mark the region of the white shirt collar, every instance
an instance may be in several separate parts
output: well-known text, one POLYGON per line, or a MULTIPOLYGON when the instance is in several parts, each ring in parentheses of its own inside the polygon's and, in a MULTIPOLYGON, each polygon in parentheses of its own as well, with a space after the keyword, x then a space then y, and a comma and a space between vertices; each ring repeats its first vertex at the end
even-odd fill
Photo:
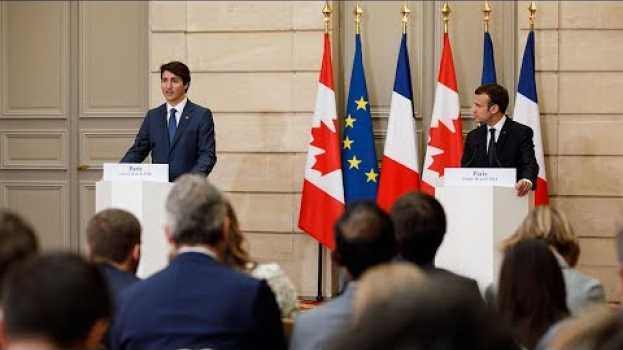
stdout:
POLYGON ((219 260, 215 252, 207 248, 199 246, 183 246, 177 249, 177 255, 185 253, 193 252, 194 253, 199 253, 207 255, 213 258, 214 260, 219 261, 219 260))
POLYGON ((506 115, 503 115, 503 116, 493 127, 487 126, 488 131, 489 130, 493 128, 499 131, 501 130, 507 118, 506 115))
POLYGON ((176 115, 176 119, 179 120, 181 115, 184 110, 186 104, 187 104, 188 99, 186 96, 181 102, 174 106, 169 104, 170 103, 166 103, 167 113, 167 119, 169 118, 171 109, 175 108, 177 111, 176 115))

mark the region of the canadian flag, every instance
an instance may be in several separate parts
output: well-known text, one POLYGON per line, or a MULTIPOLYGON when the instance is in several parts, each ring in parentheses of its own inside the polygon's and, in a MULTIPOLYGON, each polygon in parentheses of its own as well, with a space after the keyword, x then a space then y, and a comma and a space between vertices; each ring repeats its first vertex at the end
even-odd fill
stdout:
POLYGON ((462 124, 460 117, 460 105, 455 70, 453 62, 451 46, 448 33, 444 33, 442 54, 429 134, 422 178, 422 191, 431 195, 435 194, 435 188, 443 184, 443 180, 445 168, 460 167, 463 150, 462 124))
POLYGON ((513 116, 514 120, 532 128, 534 135, 535 154, 539 168, 535 193, 535 206, 549 205, 548 186, 544 161, 544 154, 540 123, 540 117, 535 76, 535 47, 534 32, 530 31, 528 35, 523 57, 514 109, 513 116))
POLYGON ((385 146, 381 169, 381 175, 377 199, 378 205, 385 210, 389 210, 396 200, 404 193, 419 190, 420 186, 420 179, 418 168, 417 135, 413 110, 411 78, 407 47, 406 34, 402 36, 396 71, 396 75, 390 108, 385 146))
POLYGON ((334 239, 333 226, 344 210, 344 195, 341 165, 339 136, 337 127, 338 123, 334 90, 330 40, 329 33, 324 33, 324 49, 311 132, 311 140, 309 145, 305 170, 298 227, 332 250, 335 245, 334 239))

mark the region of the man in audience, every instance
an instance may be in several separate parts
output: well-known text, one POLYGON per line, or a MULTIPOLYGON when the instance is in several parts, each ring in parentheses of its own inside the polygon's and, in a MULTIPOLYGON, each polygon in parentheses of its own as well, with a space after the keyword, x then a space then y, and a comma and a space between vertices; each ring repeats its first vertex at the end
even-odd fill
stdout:
POLYGON ((335 225, 335 238, 336 246, 332 256, 336 264, 345 268, 353 281, 348 284, 343 294, 329 302, 311 311, 303 313, 296 318, 290 346, 291 350, 314 349, 325 349, 331 337, 341 329, 350 325, 353 312, 352 306, 358 278, 371 267, 390 261, 395 253, 395 239, 391 219, 387 214, 373 203, 365 202, 356 202, 348 207, 345 212, 335 225))
POLYGON ((446 230, 446 217, 442 205, 433 197, 420 192, 412 192, 404 195, 398 199, 392 208, 390 214, 393 221, 398 247, 399 257, 417 265, 434 278, 441 278, 458 284, 465 285, 464 290, 469 290, 472 294, 482 301, 476 280, 460 276, 449 271, 435 267, 434 260, 437 252, 444 238, 446 230))
POLYGON ((121 291, 139 280, 135 275, 140 257, 141 225, 135 216, 125 210, 117 209, 107 209, 98 213, 90 219, 87 228, 87 240, 89 255, 92 261, 98 264, 99 269, 105 277, 112 292, 117 297, 121 291))
POLYGON ((96 349, 108 325, 112 312, 112 302, 104 279, 95 266, 85 261, 79 256, 67 253, 57 253, 33 258, 15 268, 7 277, 4 289, 4 318, 2 326, 6 349, 35 349, 39 350, 46 349, 96 349))
POLYGON ((221 263, 225 247, 225 239, 228 229, 226 201, 222 195, 203 175, 184 175, 176 181, 166 201, 167 223, 164 231, 176 253, 169 266, 162 271, 131 286, 122 293, 121 302, 112 331, 112 349, 284 349, 286 345, 278 307, 273 294, 266 281, 256 279, 221 263))

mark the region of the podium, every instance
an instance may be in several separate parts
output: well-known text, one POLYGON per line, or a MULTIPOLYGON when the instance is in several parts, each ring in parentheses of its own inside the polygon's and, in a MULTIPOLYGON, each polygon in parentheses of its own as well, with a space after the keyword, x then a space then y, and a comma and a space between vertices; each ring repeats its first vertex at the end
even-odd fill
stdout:
MULTIPOLYGON (((127 210, 137 217, 142 226, 141 245, 141 254, 137 274, 141 278, 147 277, 164 268, 168 263, 169 244, 165 236, 164 227, 166 220, 165 201, 173 184, 168 182, 168 178, 163 181, 157 177, 141 176, 146 174, 153 175, 148 171, 156 166, 169 168, 167 165, 153 164, 115 164, 111 165, 105 164, 104 180, 96 182, 96 212, 110 208, 115 208, 127 210), (123 168, 131 166, 127 172, 119 171, 119 168, 123 168), (111 167, 110 172, 107 172, 107 166, 111 167), (141 180, 147 177, 151 180, 141 180), (114 176, 109 174, 115 172, 114 176)), ((168 170, 162 172, 168 176, 168 170)))
MULTIPOLYGON (((463 186, 459 185, 446 186, 435 188, 435 195, 444 207, 447 219, 447 229, 445 237, 436 256, 435 265, 465 276, 475 279, 482 292, 490 283, 496 283, 503 258, 500 248, 500 243, 512 234, 528 214, 530 196, 518 197, 515 189, 511 187, 493 186, 488 184, 463 186)), ((468 171, 464 169, 456 169, 462 171, 468 171)))

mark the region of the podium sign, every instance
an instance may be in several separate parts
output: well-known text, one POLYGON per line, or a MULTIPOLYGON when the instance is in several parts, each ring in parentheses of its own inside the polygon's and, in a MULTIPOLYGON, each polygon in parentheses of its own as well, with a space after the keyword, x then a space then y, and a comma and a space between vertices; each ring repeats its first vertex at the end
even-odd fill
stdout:
POLYGON ((103 181, 146 181, 164 183, 168 182, 168 164, 144 164, 136 163, 138 164, 128 163, 104 163, 103 168, 103 181))
POLYGON ((516 183, 516 169, 512 168, 446 168, 444 175, 444 187, 469 186, 486 186, 509 187, 514 187, 516 183))

